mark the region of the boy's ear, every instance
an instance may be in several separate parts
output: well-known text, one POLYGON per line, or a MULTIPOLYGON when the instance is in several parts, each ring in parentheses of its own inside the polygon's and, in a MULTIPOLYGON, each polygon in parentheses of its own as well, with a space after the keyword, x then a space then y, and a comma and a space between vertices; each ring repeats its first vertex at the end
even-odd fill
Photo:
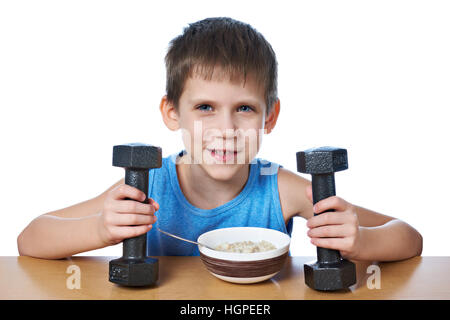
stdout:
POLYGON ((178 113, 173 104, 169 102, 166 95, 164 95, 161 100, 160 107, 160 111, 162 115, 164 123, 170 130, 175 131, 179 129, 179 117, 178 113))
POLYGON ((276 102, 275 102, 273 107, 271 111, 267 117, 265 121, 264 129, 266 134, 272 133, 271 132, 275 126, 279 115, 280 109, 280 101, 278 98, 276 102))

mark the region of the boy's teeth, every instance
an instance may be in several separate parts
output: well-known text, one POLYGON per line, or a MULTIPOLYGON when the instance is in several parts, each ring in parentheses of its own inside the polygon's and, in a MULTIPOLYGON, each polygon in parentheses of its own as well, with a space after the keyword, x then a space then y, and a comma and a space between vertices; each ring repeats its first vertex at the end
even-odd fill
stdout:
POLYGON ((222 150, 214 150, 214 152, 218 155, 224 155, 225 153, 225 155, 231 152, 225 151, 225 152, 222 150))

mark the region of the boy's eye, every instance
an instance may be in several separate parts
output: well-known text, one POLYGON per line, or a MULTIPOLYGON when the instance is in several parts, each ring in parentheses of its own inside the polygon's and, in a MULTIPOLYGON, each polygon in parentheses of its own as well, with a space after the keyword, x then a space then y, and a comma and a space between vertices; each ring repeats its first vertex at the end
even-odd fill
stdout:
POLYGON ((247 112, 252 111, 253 111, 253 107, 252 109, 251 107, 247 105, 243 105, 241 106, 237 109, 244 108, 247 112))
POLYGON ((195 109, 198 109, 202 111, 207 111, 209 110, 204 109, 209 107, 212 108, 210 105, 204 104, 199 106, 195 109))

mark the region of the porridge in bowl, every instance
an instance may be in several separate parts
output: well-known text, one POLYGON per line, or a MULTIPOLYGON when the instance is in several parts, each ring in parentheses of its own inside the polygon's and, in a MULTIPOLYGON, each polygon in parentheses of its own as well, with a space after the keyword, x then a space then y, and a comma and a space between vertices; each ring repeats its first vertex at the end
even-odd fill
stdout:
POLYGON ((219 245, 214 249, 221 251, 227 252, 246 253, 263 252, 273 250, 277 248, 271 243, 265 240, 263 240, 258 242, 248 241, 235 242, 231 243, 226 242, 219 245))

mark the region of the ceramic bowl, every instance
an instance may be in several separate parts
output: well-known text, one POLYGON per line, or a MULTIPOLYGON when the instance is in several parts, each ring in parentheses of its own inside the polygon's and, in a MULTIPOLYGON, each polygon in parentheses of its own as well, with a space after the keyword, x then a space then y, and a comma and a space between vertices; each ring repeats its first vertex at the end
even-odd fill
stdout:
POLYGON ((269 251, 250 253, 245 253, 227 252, 209 249, 203 246, 199 245, 200 256, 202 261, 210 273, 220 279, 231 282, 238 283, 255 283, 269 279, 279 272, 282 268, 287 257, 290 243, 290 236, 277 230, 255 227, 234 227, 213 230, 205 233, 199 236, 197 241, 213 248, 226 242, 231 243, 235 242, 248 241, 258 242, 264 240, 273 244, 277 248, 269 251))

